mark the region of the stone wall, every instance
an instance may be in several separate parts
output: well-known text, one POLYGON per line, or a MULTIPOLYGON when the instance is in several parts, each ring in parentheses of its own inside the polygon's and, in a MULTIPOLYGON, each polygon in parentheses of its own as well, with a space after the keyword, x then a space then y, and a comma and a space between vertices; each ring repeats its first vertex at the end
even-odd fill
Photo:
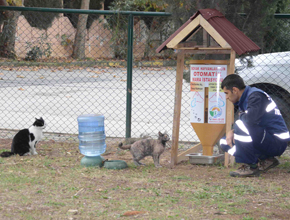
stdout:
MULTIPOLYGON (((70 57, 73 49, 73 43, 76 31, 71 24, 68 18, 61 15, 60 17, 55 19, 51 27, 46 31, 31 27, 24 17, 25 16, 19 16, 15 49, 18 57, 24 58, 29 50, 34 46, 47 46, 44 44, 49 43, 51 46, 51 57, 70 57)), ((109 30, 104 28, 104 23, 107 21, 100 16, 99 20, 95 20, 90 28, 87 32, 86 43, 86 56, 92 58, 114 58, 114 53, 111 47, 112 43, 111 39, 112 35, 109 30)), ((140 57, 144 52, 146 40, 144 36, 146 25, 142 24, 139 20, 134 26, 134 57, 140 57)))

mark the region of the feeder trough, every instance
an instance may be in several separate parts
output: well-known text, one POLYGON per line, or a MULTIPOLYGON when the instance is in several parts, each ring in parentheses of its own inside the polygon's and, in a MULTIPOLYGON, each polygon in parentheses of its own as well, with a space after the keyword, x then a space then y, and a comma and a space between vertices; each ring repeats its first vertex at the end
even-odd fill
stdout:
POLYGON ((189 162, 192 164, 211 164, 222 163, 224 160, 224 154, 213 155, 211 156, 204 155, 201 153, 194 153, 185 155, 189 157, 189 162))

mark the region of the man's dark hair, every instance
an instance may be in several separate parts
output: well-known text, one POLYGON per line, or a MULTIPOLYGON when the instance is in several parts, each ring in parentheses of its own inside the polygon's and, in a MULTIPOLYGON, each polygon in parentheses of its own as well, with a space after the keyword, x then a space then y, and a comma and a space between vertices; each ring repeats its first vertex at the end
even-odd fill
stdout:
POLYGON ((231 74, 227 76, 226 76, 224 80, 222 82, 221 87, 223 90, 225 86, 226 88, 226 89, 231 91, 231 92, 233 91, 233 87, 235 87, 239 89, 239 90, 243 90, 246 87, 243 80, 239 75, 235 74, 231 74))

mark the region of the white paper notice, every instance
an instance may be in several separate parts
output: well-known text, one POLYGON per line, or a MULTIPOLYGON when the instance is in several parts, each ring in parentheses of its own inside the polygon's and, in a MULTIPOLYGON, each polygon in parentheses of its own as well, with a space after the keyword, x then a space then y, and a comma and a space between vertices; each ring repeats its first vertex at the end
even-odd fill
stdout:
POLYGON ((190 85, 190 93, 191 99, 190 108, 191 106, 190 115, 190 122, 193 123, 204 123, 204 83, 202 82, 191 82, 190 85))

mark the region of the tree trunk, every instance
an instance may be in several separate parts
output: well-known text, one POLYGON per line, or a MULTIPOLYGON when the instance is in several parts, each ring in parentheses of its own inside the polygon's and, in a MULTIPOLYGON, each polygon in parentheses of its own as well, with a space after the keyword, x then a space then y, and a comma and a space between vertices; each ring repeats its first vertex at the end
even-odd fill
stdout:
POLYGON ((2 32, 0 34, 0 56, 3 57, 16 59, 15 47, 15 43, 17 22, 21 12, 19 11, 5 11, 5 13, 7 17, 4 21, 2 32))
MULTIPOLYGON (((79 17, 77 26, 77 30, 76 32, 74 45, 72 57, 76 59, 84 59, 85 57, 85 50, 86 32, 86 26, 88 15, 89 14, 80 14, 79 17)), ((82 0, 81 7, 81 9, 89 9, 89 6, 90 0, 82 0)))
MULTIPOLYGON (((0 33, 0 57, 12 58, 15 59, 16 57, 15 48, 16 30, 18 19, 21 13, 20 11, 3 11, 0 17, 1 17, 0 22, 1 26, 3 22, 3 27, 0 33)), ((13 6, 23 6, 23 4, 24 0, 18 0, 14 2, 13 6)), ((0 6, 9 6, 6 0, 0 0, 0 6)))

